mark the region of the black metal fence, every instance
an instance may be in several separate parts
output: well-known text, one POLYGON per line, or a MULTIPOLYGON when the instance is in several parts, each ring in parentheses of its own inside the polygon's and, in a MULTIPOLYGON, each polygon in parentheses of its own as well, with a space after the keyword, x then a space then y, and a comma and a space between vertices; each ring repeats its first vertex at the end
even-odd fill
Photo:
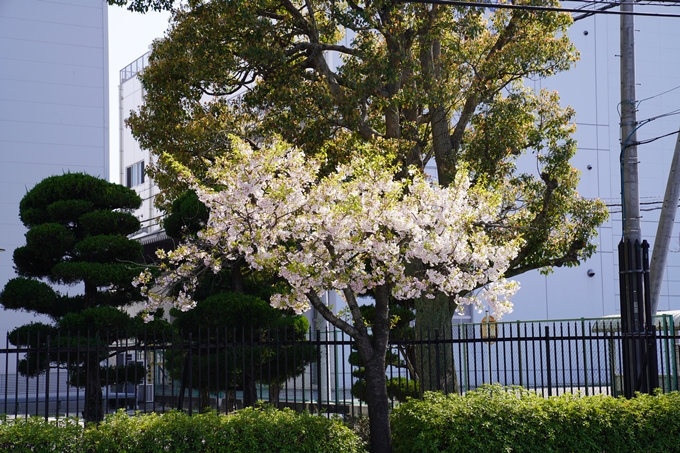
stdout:
MULTIPOLYGON (((353 415, 366 414, 366 409, 361 364, 351 338, 338 331, 310 331, 303 340, 292 338, 287 332, 264 329, 232 330, 227 331, 207 330, 190 335, 164 338, 143 333, 110 336, 105 333, 61 334, 48 338, 25 338, 17 348, 7 340, 4 349, 0 349, 0 411, 9 417, 40 416, 49 417, 82 416, 88 398, 99 398, 106 413, 120 409, 161 412, 180 408, 191 413, 209 407, 223 413, 263 400, 277 406, 353 415), (87 386, 88 379, 97 383, 87 386)), ((438 382, 455 382, 455 387, 446 389, 464 393, 487 383, 524 386, 548 396, 569 392, 587 395, 601 393, 617 396, 622 394, 622 340, 629 338, 620 333, 618 318, 456 325, 450 335, 413 329, 406 338, 394 339, 389 346, 386 374, 393 405, 411 395, 417 397, 423 387, 436 388, 438 382), (434 382, 425 387, 414 376, 426 376, 434 382)), ((680 341, 671 315, 655 318, 656 331, 645 338, 656 343, 660 387, 663 392, 677 390, 679 385, 680 341)))

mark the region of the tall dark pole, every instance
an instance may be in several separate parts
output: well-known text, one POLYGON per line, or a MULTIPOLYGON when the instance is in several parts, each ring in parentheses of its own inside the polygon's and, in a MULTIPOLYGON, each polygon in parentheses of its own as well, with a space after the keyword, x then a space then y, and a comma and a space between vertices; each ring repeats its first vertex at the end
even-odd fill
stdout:
MULTIPOLYGON (((635 337, 639 332, 637 323, 640 312, 641 292, 642 288, 638 285, 639 281, 636 277, 636 262, 635 255, 641 239, 639 202, 639 188, 636 126, 635 54, 634 41, 634 15, 622 14, 620 18, 620 70, 621 100, 620 105, 621 153, 620 157, 622 194, 622 240, 619 246, 619 272, 621 297, 621 324, 623 364, 623 392, 625 397, 631 398, 636 390, 641 361, 639 343, 635 337)), ((634 10, 633 0, 623 0, 620 8, 622 12, 630 12, 634 10)))
MULTIPOLYGON (((651 393, 658 385, 658 379, 655 332, 651 316, 650 286, 648 256, 649 245, 641 240, 637 140, 635 72, 634 17, 632 14, 622 14, 620 18, 621 30, 620 38, 621 54, 620 76, 621 80, 621 139, 622 221, 623 236, 619 248, 619 271, 621 299, 621 330, 622 338, 624 395, 630 399, 636 391, 651 393)), ((634 9, 633 0, 623 0, 620 11, 632 13, 634 9)))
MULTIPOLYGON (((621 149, 623 212, 623 231, 624 239, 628 239, 633 243, 641 241, 639 191, 638 162, 636 129, 637 125, 636 110, 635 63, 634 24, 634 16, 630 14, 621 14, 620 19, 621 30, 620 35, 621 58, 620 67, 621 89, 621 149)), ((633 0, 623 0, 620 7, 622 12, 634 12, 633 0)))

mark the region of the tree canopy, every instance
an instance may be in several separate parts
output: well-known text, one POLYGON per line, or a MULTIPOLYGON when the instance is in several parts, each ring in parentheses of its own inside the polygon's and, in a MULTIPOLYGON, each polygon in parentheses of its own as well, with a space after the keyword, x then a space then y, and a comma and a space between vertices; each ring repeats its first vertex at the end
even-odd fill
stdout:
MULTIPOLYGON (((509 184, 519 189, 507 208, 525 212, 512 226, 522 232, 525 242, 507 272, 509 277, 534 269, 576 265, 594 253, 595 227, 607 218, 604 204, 578 196, 576 189, 580 175, 568 162, 576 150, 572 109, 560 107, 557 93, 528 89, 523 82, 568 69, 578 57, 566 34, 571 16, 557 12, 457 7, 416 3, 264 0, 248 1, 188 1, 174 10, 172 25, 165 38, 154 43, 149 66, 141 77, 147 96, 140 112, 131 114, 129 123, 137 140, 159 158, 150 173, 164 192, 158 201, 168 203, 185 189, 170 164, 173 159, 190 168, 199 178, 229 146, 228 134, 233 133, 252 140, 275 133, 312 156, 320 157, 326 170, 340 163, 351 162, 363 143, 380 143, 392 149, 401 167, 433 168, 440 185, 450 185, 461 165, 470 170, 473 179, 484 181, 491 188, 509 184), (535 161, 516 166, 521 157, 535 161)), ((171 1, 117 1, 139 11, 149 7, 171 8, 171 1)))

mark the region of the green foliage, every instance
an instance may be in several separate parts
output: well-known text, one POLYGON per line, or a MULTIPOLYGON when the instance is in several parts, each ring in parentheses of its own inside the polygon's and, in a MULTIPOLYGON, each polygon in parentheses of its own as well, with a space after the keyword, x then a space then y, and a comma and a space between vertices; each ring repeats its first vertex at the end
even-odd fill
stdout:
MULTIPOLYGON (((132 285, 132 280, 139 272, 142 259, 142 245, 127 236, 139 229, 139 222, 130 211, 141 206, 141 198, 131 189, 83 173, 67 173, 46 178, 29 190, 20 202, 20 217, 27 229, 26 244, 14 251, 14 264, 19 277, 9 281, 0 295, 0 304, 5 308, 47 315, 54 321, 53 325, 35 323, 19 327, 9 333, 9 339, 15 346, 70 346, 78 348, 102 348, 117 340, 129 339, 128 334, 138 326, 138 322, 120 308, 142 300, 140 291, 132 285), (63 294, 48 286, 46 282, 68 285, 83 284, 84 294, 63 294)), ((85 417, 87 421, 100 421, 103 416, 101 389, 102 383, 139 382, 144 373, 125 374, 117 368, 100 369, 100 362, 107 358, 105 350, 76 353, 57 353, 55 348, 48 353, 29 352, 18 363, 19 372, 29 376, 36 376, 49 371, 51 367, 66 366, 71 384, 85 388, 85 417)))
POLYGON ((270 407, 248 408, 226 417, 210 412, 189 417, 181 412, 170 412, 162 415, 152 414, 141 414, 131 417, 122 411, 108 416, 100 425, 83 428, 74 420, 66 419, 55 422, 46 422, 41 418, 9 420, 0 423, 0 452, 17 452, 120 453, 185 453, 218 452, 249 453, 253 452, 272 453, 357 453, 363 451, 358 437, 338 420, 306 413, 298 414, 288 409, 280 411, 270 407))
POLYGON ((163 224, 167 235, 172 238, 181 239, 187 234, 195 234, 205 226, 209 217, 209 209, 199 200, 195 191, 189 190, 174 200, 172 204, 171 213, 164 219, 163 224))
POLYGON ((483 386, 463 396, 426 393, 424 400, 411 400, 394 409, 392 417, 393 446, 395 453, 406 452, 521 452, 553 453, 570 452, 587 453, 650 452, 680 452, 680 392, 661 395, 640 395, 630 400, 603 395, 587 396, 565 394, 558 397, 544 398, 521 387, 483 386))
MULTIPOLYGON (((295 344, 295 342, 304 340, 309 329, 309 323, 305 317, 293 315, 271 307, 266 301, 254 296, 226 291, 218 293, 198 302, 196 307, 186 313, 173 308, 170 313, 176 318, 173 324, 185 340, 193 333, 193 340, 211 341, 216 344, 241 343, 277 342, 275 346, 221 346, 199 351, 192 355, 192 384, 201 390, 204 396, 209 392, 230 391, 237 388, 244 390, 244 405, 255 404, 255 383, 259 381, 270 386, 272 402, 278 401, 278 391, 287 380, 302 373, 306 365, 316 357, 316 348, 308 344, 295 344)), ((186 352, 170 350, 165 355, 166 367, 173 379, 182 379, 186 358, 186 352)))
MULTIPOLYGON (((82 173, 68 173, 61 175, 48 177, 40 182, 24 196, 20 204, 20 217, 25 226, 30 229, 34 226, 47 223, 69 224, 76 221, 83 215, 96 210, 135 209, 141 205, 141 200, 135 192, 121 185, 110 183, 104 180, 82 173)), ((86 233, 79 230, 75 224, 75 231, 86 233)))
POLYGON ((66 452, 77 452, 84 451, 82 447, 83 428, 76 419, 67 418, 47 423, 42 417, 33 417, 28 419, 0 420, 0 451, 8 453, 21 453, 28 452, 43 453, 66 452))

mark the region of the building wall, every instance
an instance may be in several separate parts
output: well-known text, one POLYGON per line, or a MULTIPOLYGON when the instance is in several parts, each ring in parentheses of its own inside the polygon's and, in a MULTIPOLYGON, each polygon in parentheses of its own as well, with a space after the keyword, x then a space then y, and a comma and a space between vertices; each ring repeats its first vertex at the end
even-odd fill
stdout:
MULTIPOLYGON (((107 6, 102 0, 0 0, 0 247, 7 251, 0 253, 0 289, 15 275, 12 262, 13 249, 25 244, 25 229, 19 219, 19 202, 27 190, 46 177, 67 172, 84 172, 104 178, 108 177, 108 49, 107 6)), ((5 332, 24 323, 38 320, 33 315, 3 310, 0 314, 0 344, 4 345, 5 332)))
POLYGON ((137 111, 143 103, 143 89, 140 81, 137 76, 148 64, 148 52, 120 70, 119 89, 120 115, 120 127, 119 131, 120 137, 120 171, 118 183, 131 187, 139 194, 143 201, 142 206, 135 213, 142 223, 142 230, 139 235, 145 235, 159 230, 161 213, 154 205, 154 197, 159 190, 152 180, 145 175, 143 182, 136 180, 128 182, 129 176, 127 169, 143 163, 144 167, 149 164, 151 157, 148 150, 143 150, 132 135, 130 128, 126 126, 125 122, 130 115, 130 111, 137 111))
MULTIPOLYGON (((619 117, 617 109, 620 99, 619 15, 596 15, 574 23, 568 34, 580 53, 580 59, 572 70, 547 79, 533 82, 536 89, 544 88, 558 91, 564 106, 571 105, 576 111, 578 150, 572 164, 581 171, 580 194, 586 197, 598 197, 610 205, 611 219, 599 229, 597 255, 575 268, 556 269, 549 277, 533 272, 519 277, 522 287, 514 299, 515 311, 504 319, 510 320, 549 319, 602 316, 619 312, 618 260, 617 247, 622 235, 621 211, 619 117), (596 273, 592 278, 587 275, 590 268, 596 273)), ((680 109, 680 61, 679 30, 674 19, 637 16, 635 20, 637 98, 640 103, 637 114, 638 121, 680 109)), ((662 200, 677 136, 672 135, 638 147, 642 235, 653 246, 662 200)), ((677 220, 658 310, 680 309, 680 243, 677 220)), ((680 116, 668 116, 648 123, 638 130, 637 137, 641 141, 677 131, 680 116)), ((663 8, 659 8, 658 12, 669 12, 663 8)))

